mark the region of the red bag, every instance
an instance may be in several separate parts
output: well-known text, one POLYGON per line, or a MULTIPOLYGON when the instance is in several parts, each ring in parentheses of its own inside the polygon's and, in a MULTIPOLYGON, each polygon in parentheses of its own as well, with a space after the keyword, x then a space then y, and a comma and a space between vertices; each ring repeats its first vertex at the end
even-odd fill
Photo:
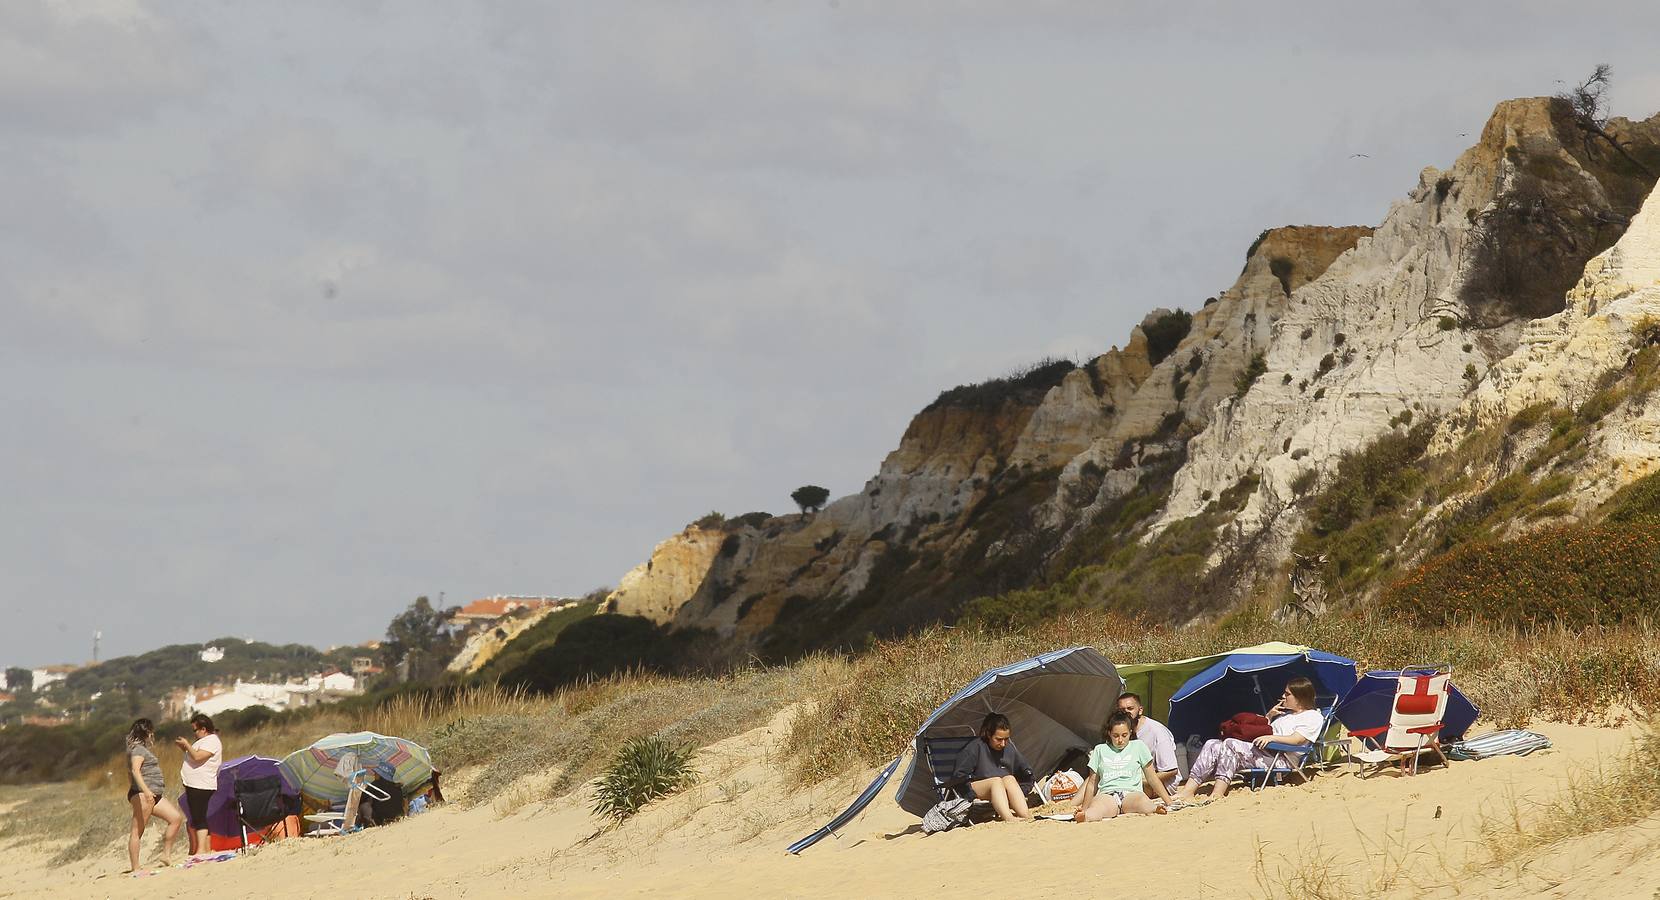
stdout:
POLYGON ((1268 719, 1263 715, 1247 712, 1242 712, 1221 723, 1220 732, 1223 737, 1249 741, 1259 737, 1272 734, 1272 729, 1268 719))

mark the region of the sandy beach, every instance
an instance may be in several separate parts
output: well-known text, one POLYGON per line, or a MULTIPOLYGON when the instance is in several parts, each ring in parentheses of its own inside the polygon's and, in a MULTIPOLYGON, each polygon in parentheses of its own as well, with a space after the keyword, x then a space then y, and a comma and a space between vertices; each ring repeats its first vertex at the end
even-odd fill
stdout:
MULTIPOLYGON (((1589 772, 1625 748, 1635 729, 1540 725, 1556 744, 1551 752, 1452 765, 1410 777, 1356 778, 1352 770, 1323 775, 1310 784, 1235 795, 1213 805, 1160 817, 1125 818, 1084 826, 1055 822, 988 824, 927 837, 891 800, 892 787, 842 834, 791 858, 782 848, 826 820, 856 795, 871 772, 801 791, 788 787, 774 756, 791 714, 788 710, 763 727, 710 746, 697 754, 698 786, 657 803, 618 829, 602 830, 586 808, 586 791, 548 802, 517 801, 546 789, 544 778, 532 778, 491 803, 468 808, 461 802, 385 827, 341 838, 288 840, 227 862, 158 870, 152 878, 124 877, 124 851, 116 845, 90 861, 57 869, 46 864, 56 846, 7 848, 0 865, 0 897, 264 896, 333 897, 687 896, 933 896, 960 890, 973 873, 986 868, 1029 892, 1148 890, 1187 897, 1314 896, 1313 883, 1342 888, 1343 895, 1505 897, 1652 896, 1660 884, 1660 818, 1573 839, 1513 860, 1493 862, 1482 840, 1482 828, 1506 823, 1517 808, 1525 820, 1550 813, 1571 769, 1589 772)), ((454 795, 465 798, 466 773, 457 773, 454 795)))

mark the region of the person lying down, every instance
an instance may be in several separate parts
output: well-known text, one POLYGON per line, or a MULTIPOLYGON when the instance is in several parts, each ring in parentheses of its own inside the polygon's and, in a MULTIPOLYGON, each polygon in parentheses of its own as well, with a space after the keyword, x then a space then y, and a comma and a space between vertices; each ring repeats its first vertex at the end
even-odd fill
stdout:
POLYGON ((1133 715, 1120 709, 1109 717, 1103 729, 1103 742, 1092 750, 1088 762, 1089 774, 1080 793, 1074 820, 1081 823, 1098 821, 1122 814, 1166 814, 1169 810, 1170 795, 1154 768, 1151 750, 1142 742, 1133 737, 1133 715))

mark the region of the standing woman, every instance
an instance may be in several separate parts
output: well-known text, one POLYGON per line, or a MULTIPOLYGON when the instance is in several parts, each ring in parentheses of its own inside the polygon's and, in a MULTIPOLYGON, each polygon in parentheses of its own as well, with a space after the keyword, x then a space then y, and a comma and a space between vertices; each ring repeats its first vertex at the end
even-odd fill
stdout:
POLYGON ((154 726, 149 718, 140 718, 134 722, 127 735, 128 773, 130 780, 128 796, 133 815, 128 847, 131 874, 139 872, 139 859, 142 837, 148 820, 153 815, 167 824, 161 865, 169 865, 174 845, 183 821, 183 815, 174 804, 163 797, 164 784, 159 761, 153 750, 154 726))
POLYGON ((191 829, 189 836, 190 855, 209 852, 210 848, 207 827, 207 811, 209 800, 216 789, 223 753, 222 742, 210 717, 199 713, 189 720, 197 739, 193 743, 182 737, 175 739, 175 743, 184 753, 181 776, 184 785, 191 829))

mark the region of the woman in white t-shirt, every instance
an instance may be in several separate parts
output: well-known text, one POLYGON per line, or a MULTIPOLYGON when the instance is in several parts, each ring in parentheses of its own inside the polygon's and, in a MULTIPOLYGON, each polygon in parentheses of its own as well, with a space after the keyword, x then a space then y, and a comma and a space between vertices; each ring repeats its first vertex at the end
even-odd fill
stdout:
POLYGON ((185 789, 191 829, 189 836, 191 855, 210 852, 210 846, 206 820, 208 803, 217 786, 217 778, 223 756, 222 742, 210 717, 199 713, 189 720, 197 739, 193 743, 183 737, 175 739, 175 743, 184 753, 181 776, 185 789))
POLYGON ((1133 715, 1120 709, 1110 716, 1103 730, 1104 742, 1093 749, 1088 762, 1090 773, 1081 792, 1074 817, 1076 822, 1089 822, 1114 817, 1121 813, 1136 814, 1163 814, 1168 812, 1167 803, 1171 798, 1155 770, 1151 750, 1141 741, 1132 737, 1133 715))
POLYGON ((1281 699, 1268 713, 1273 733, 1248 741, 1226 738, 1208 740, 1190 766, 1188 779, 1177 792, 1176 799, 1181 802, 1193 802, 1203 784, 1212 783, 1211 800, 1227 795, 1231 780, 1239 769, 1272 764, 1275 754, 1265 749, 1268 743, 1305 744, 1317 741, 1324 717, 1316 705, 1315 687, 1310 679, 1298 675, 1288 682, 1281 699))

